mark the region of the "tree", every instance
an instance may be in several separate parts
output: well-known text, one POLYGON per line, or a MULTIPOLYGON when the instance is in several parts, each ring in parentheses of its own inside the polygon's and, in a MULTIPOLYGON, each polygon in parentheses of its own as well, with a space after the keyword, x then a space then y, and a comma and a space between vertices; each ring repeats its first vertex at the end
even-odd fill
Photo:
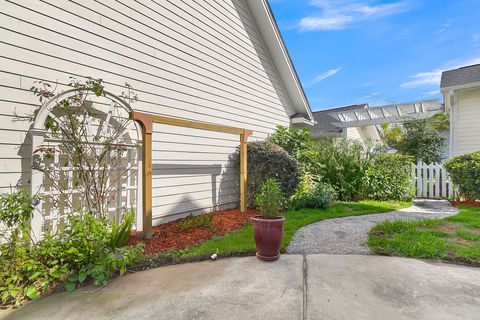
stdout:
POLYGON ((383 135, 389 146, 393 147, 403 154, 413 156, 418 161, 420 160, 428 164, 434 162, 440 162, 443 158, 445 147, 445 139, 441 134, 439 129, 442 129, 446 126, 442 126, 435 120, 418 120, 416 121, 409 122, 396 126, 384 126, 383 135))

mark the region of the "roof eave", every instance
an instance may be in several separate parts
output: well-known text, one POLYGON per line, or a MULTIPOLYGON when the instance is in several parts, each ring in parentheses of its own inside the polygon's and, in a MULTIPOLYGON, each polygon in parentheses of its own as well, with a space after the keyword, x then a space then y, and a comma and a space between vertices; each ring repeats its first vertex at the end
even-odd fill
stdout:
POLYGON ((480 87, 480 81, 478 82, 476 82, 459 85, 453 86, 449 86, 441 87, 440 89, 442 93, 444 93, 450 91, 450 90, 455 91, 466 89, 477 88, 475 87, 480 87))

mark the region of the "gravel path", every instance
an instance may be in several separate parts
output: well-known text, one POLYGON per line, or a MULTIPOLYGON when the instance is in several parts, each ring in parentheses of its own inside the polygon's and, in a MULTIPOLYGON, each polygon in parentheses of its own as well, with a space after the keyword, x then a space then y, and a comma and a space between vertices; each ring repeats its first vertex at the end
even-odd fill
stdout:
POLYGON ((370 250, 365 243, 368 237, 368 231, 375 225, 383 221, 388 220, 420 219, 425 218, 443 218, 457 213, 458 209, 450 205, 448 201, 443 200, 419 199, 410 207, 386 213, 330 219, 325 220, 305 226, 297 231, 286 250, 287 253, 296 254, 311 254, 315 253, 334 254, 370 254, 370 250))

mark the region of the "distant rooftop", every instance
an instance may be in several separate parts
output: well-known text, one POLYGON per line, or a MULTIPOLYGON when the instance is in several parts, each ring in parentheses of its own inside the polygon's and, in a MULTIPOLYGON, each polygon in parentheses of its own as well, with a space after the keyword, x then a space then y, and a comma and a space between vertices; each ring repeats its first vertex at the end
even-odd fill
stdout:
POLYGON ((325 110, 317 111, 313 112, 313 116, 316 123, 311 129, 312 135, 315 136, 319 136, 331 134, 341 133, 343 129, 335 125, 334 123, 339 121, 333 117, 329 115, 329 113, 346 111, 360 109, 368 108, 368 104, 359 104, 357 105, 353 105, 342 107, 325 110))
POLYGON ((443 88, 451 87, 469 84, 473 83, 480 82, 480 64, 475 64, 477 65, 472 65, 463 67, 456 69, 444 71, 442 74, 440 87, 443 88))

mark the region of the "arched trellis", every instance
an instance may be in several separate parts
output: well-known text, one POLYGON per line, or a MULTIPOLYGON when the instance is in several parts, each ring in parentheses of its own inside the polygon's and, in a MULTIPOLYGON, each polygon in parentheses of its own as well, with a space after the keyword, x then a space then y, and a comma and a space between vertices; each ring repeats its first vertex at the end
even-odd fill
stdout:
MULTIPOLYGON (((141 167, 142 173, 139 177, 138 183, 142 183, 141 193, 142 197, 142 201, 137 201, 137 210, 142 212, 142 227, 145 238, 152 238, 152 145, 153 123, 158 123, 176 126, 212 131, 234 134, 239 134, 240 140, 240 211, 244 213, 247 209, 247 143, 248 137, 252 134, 251 130, 195 121, 178 119, 133 111, 129 104, 117 96, 108 92, 104 92, 104 96, 111 99, 112 103, 117 103, 125 108, 132 119, 141 127, 142 137, 142 163, 141 167)), ((46 135, 45 124, 53 108, 61 101, 73 95, 77 95, 82 91, 90 91, 87 89, 70 89, 59 94, 51 99, 41 107, 36 116, 33 128, 30 131, 32 142, 32 153, 39 146, 43 144, 46 135)), ((32 220, 32 233, 38 240, 41 236, 43 220, 41 203, 36 211, 32 220)), ((32 195, 42 189, 42 177, 41 172, 32 172, 31 187, 32 195)))
MULTIPOLYGON (((88 100, 88 106, 99 114, 102 114, 105 118, 104 124, 108 127, 112 123, 119 123, 112 119, 119 115, 112 110, 121 110, 122 117, 132 123, 128 125, 133 131, 133 125, 137 133, 129 132, 128 131, 129 138, 132 133, 131 141, 141 141, 141 126, 135 121, 130 121, 133 110, 128 103, 121 98, 105 90, 100 97, 96 96, 93 91, 85 88, 73 88, 60 93, 47 101, 38 111, 36 114, 33 126, 29 131, 32 143, 32 174, 30 184, 32 194, 42 194, 45 201, 44 178, 43 172, 34 169, 33 163, 34 159, 33 155, 37 149, 50 142, 49 132, 46 128, 46 123, 49 118, 54 120, 57 124, 62 122, 53 113, 55 109, 61 102, 74 97, 85 96, 94 96, 98 99, 107 99, 102 108, 95 105, 98 101, 94 101, 88 100)), ((135 206, 138 211, 142 211, 142 201, 135 201, 141 197, 141 189, 136 186, 132 186, 127 183, 127 187, 121 186, 117 186, 116 209, 118 211, 122 204, 121 194, 124 190, 127 200, 127 207, 135 206), (131 192, 135 192, 132 198, 130 195, 131 192)), ((44 207, 44 201, 40 201, 36 208, 31 224, 33 239, 40 239, 45 221, 46 210, 44 207)), ((136 185, 141 184, 142 162, 136 161, 135 166, 128 168, 129 172, 134 172, 137 181, 136 185)), ((140 153, 135 143, 129 146, 130 150, 127 152, 134 152, 134 159, 138 160, 140 153)), ((102 132, 100 125, 97 129, 102 132)), ((130 175, 126 180, 130 181, 130 175)), ((137 217, 137 225, 140 223, 137 217)))

